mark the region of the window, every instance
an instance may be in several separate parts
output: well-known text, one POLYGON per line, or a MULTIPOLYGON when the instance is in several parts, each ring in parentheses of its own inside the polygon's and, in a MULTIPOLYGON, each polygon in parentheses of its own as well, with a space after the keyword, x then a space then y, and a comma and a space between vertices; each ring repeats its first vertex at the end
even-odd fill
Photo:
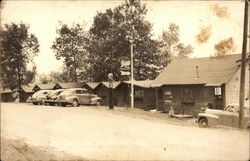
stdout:
POLYGON ((142 90, 135 90, 134 97, 137 98, 143 98, 144 94, 144 91, 142 90))
POLYGON ((83 94, 87 93, 87 91, 85 90, 81 90, 82 95, 83 94))
POLYGON ((75 93, 77 94, 81 94, 81 90, 76 90, 75 93))
POLYGON ((216 96, 220 96, 221 94, 221 87, 215 87, 215 94, 216 96))
POLYGON ((183 98, 192 98, 192 90, 189 88, 184 88, 182 94, 183 98))

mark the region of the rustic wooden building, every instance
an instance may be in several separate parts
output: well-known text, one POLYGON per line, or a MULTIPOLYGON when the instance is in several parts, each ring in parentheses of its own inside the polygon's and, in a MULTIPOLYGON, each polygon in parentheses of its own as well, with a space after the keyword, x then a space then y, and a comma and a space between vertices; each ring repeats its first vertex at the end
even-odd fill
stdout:
POLYGON ((23 86, 17 91, 18 90, 5 89, 0 92, 1 94, 1 101, 4 102, 13 102, 17 100, 17 98, 19 102, 26 102, 29 96, 30 96, 34 93, 36 88, 35 89, 36 85, 34 84, 29 84, 25 86, 23 86))
POLYGON ((14 98, 12 90, 8 88, 4 88, 6 89, 2 89, 0 92, 1 96, 1 102, 11 102, 15 100, 15 98, 14 98))
MULTIPOLYGON (((153 85, 158 86, 155 91, 156 95, 156 106, 158 110, 164 110, 168 111, 171 105, 175 108, 176 113, 180 113, 191 114, 195 115, 199 112, 201 107, 204 103, 208 103, 211 108, 224 109, 227 104, 231 103, 232 95, 234 95, 235 103, 238 103, 238 96, 239 90, 238 86, 239 82, 239 74, 240 68, 238 62, 241 58, 241 54, 237 54, 233 55, 221 56, 216 57, 196 58, 181 58, 173 60, 155 80, 153 85), (234 87, 234 90, 231 89, 234 87), (235 77, 236 75, 237 79, 235 77)), ((249 69, 247 69, 248 74, 246 82, 249 82, 249 69)), ((249 84, 246 90, 250 91, 249 90, 249 84)))
POLYGON ((22 86, 20 92, 19 90, 20 99, 19 97, 20 100, 18 101, 22 102, 26 102, 29 96, 30 97, 35 91, 36 93, 36 86, 33 84, 28 84, 30 85, 22 86))
MULTIPOLYGON (((154 109, 156 107, 156 103, 155 88, 151 86, 152 82, 152 81, 147 80, 145 81, 134 81, 134 107, 136 108, 140 108, 146 110, 154 109)), ((128 81, 124 81, 126 82, 121 82, 115 89, 116 101, 118 106, 129 107, 131 103, 131 97, 130 99, 131 90, 131 83, 128 81)))
POLYGON ((71 83, 56 83, 53 87, 52 89, 61 89, 76 88, 83 88, 83 87, 85 83, 81 82, 75 82, 71 83))
MULTIPOLYGON (((96 94, 103 99, 103 105, 108 106, 109 104, 109 94, 110 96, 109 89, 109 82, 102 82, 98 84, 94 90, 95 95, 96 94)), ((115 89, 121 82, 113 82, 113 105, 115 106, 119 105, 117 103, 117 97, 115 89)))
POLYGON ((96 92, 96 87, 101 83, 99 82, 86 82, 85 84, 84 82, 83 88, 87 89, 89 92, 90 93, 95 94, 96 92))

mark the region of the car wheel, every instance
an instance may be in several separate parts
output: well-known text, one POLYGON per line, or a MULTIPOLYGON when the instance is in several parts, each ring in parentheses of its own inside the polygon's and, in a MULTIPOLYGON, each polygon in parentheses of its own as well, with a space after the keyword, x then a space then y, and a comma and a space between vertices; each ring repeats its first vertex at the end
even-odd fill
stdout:
POLYGON ((101 100, 97 100, 96 105, 97 106, 101 106, 102 102, 101 100))
POLYGON ((38 105, 38 103, 37 102, 33 102, 33 105, 38 105))
POLYGON ((78 105, 78 100, 76 99, 74 99, 72 103, 73 108, 74 107, 77 107, 78 105))
POLYGON ((40 105, 45 105, 45 103, 43 99, 42 99, 40 103, 40 105))
POLYGON ((61 103, 61 106, 64 107, 66 106, 66 103, 61 103))
POLYGON ((54 106, 56 104, 52 103, 49 103, 50 106, 54 106))
POLYGON ((199 123, 199 127, 206 128, 204 127, 208 127, 208 122, 206 118, 201 118, 198 123, 199 123))

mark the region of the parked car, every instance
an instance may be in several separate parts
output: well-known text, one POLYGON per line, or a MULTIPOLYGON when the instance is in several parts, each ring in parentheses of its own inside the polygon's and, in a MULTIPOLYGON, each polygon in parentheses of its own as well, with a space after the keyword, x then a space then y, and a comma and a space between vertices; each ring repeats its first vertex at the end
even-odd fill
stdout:
MULTIPOLYGON (((237 105, 229 105, 223 110, 209 109, 209 108, 204 111, 204 113, 199 113, 198 116, 197 121, 199 125, 199 127, 204 127, 221 125, 225 126, 234 127, 238 127, 239 115, 239 106, 237 105)), ((245 128, 250 129, 249 111, 249 107, 245 107, 244 109, 243 126, 245 128)))
POLYGON ((81 104, 85 104, 100 105, 102 104, 102 98, 98 97, 97 95, 88 93, 88 90, 84 88, 71 88, 73 89, 68 89, 62 92, 58 97, 58 101, 64 108, 67 104, 71 104, 74 108, 75 107, 81 104))
POLYGON ((64 89, 58 89, 53 91, 47 95, 44 101, 45 104, 48 104, 52 106, 59 103, 58 101, 58 97, 60 94, 64 89))
POLYGON ((40 90, 36 92, 34 94, 28 98, 27 102, 30 102, 34 104, 34 105, 43 104, 44 104, 44 101, 47 95, 51 93, 53 90, 40 90))

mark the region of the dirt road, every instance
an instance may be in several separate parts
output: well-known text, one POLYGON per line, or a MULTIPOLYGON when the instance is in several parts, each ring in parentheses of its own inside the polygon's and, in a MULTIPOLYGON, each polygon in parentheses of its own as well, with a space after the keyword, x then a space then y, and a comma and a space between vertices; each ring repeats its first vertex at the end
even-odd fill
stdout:
POLYGON ((202 129, 195 126, 182 126, 150 117, 140 117, 140 115, 126 114, 126 112, 110 111, 101 107, 82 106, 74 108, 68 107, 35 106, 30 104, 6 103, 1 103, 1 135, 6 138, 17 139, 21 139, 30 145, 48 147, 77 156, 81 156, 86 159, 111 160, 249 160, 249 132, 240 130, 212 128, 202 129))

